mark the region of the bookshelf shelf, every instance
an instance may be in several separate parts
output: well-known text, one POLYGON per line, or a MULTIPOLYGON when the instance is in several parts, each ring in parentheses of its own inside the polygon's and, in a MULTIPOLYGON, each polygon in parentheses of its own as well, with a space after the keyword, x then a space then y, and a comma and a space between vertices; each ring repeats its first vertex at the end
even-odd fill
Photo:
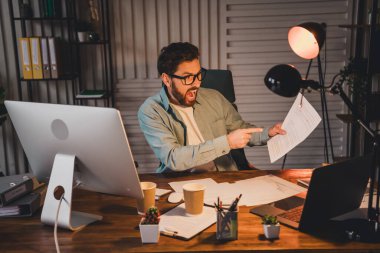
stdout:
POLYGON ((26 82, 29 81, 36 81, 34 82, 43 81, 69 81, 74 80, 78 78, 78 75, 73 75, 71 76, 62 76, 58 78, 51 78, 35 79, 30 79, 20 78, 20 81, 26 82))
POLYGON ((18 21, 72 21, 76 19, 73 17, 32 17, 28 18, 18 17, 14 17, 13 20, 18 21))
POLYGON ((98 41, 89 41, 81 42, 77 42, 78 45, 102 45, 107 44, 110 42, 107 40, 108 41, 102 40, 98 41))
POLYGON ((85 100, 104 100, 90 105, 114 107, 112 57, 111 49, 109 15, 109 0, 94 0, 95 7, 98 14, 96 20, 89 16, 90 8, 87 0, 54 0, 22 1, 8 0, 16 63, 19 99, 23 101, 46 101, 54 103, 89 105, 85 100), (76 97, 84 90, 104 90, 104 95, 97 97, 76 97), (79 32, 84 22, 90 24, 86 29, 87 36, 85 41, 79 41, 79 32), (20 4, 29 5, 32 10, 26 13, 21 11, 20 4), (47 10, 46 3, 53 3, 53 9, 47 10), (89 40, 94 33, 99 40, 94 41, 89 40), (46 93, 41 96, 40 85, 46 93), (29 61, 24 61, 25 57, 29 57, 29 61), (52 47, 49 40, 54 40, 52 47), (93 60, 95 56, 100 58, 97 60, 93 60), (57 94, 50 94, 53 90, 57 94))

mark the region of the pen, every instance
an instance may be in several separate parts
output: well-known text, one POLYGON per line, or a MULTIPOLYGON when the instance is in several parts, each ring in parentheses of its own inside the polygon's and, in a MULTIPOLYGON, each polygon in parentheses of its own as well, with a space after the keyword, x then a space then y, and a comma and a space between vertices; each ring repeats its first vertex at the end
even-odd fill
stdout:
POLYGON ((174 237, 178 234, 178 232, 170 228, 166 227, 165 226, 164 230, 159 231, 161 232, 161 234, 169 236, 174 237))
POLYGON ((235 211, 236 207, 237 207, 238 203, 239 202, 242 195, 241 193, 239 196, 239 197, 236 198, 231 205, 229 209, 229 211, 235 211))

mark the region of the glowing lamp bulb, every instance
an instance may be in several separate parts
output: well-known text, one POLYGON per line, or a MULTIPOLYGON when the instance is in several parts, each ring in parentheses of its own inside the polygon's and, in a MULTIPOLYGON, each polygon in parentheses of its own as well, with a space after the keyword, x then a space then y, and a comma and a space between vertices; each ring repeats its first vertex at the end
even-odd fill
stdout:
POLYGON ((294 26, 296 27, 291 28, 288 33, 288 40, 291 47, 294 52, 299 56, 305 59, 311 59, 316 58, 320 50, 320 48, 316 38, 315 37, 313 33, 308 30, 304 28, 299 26, 294 26))

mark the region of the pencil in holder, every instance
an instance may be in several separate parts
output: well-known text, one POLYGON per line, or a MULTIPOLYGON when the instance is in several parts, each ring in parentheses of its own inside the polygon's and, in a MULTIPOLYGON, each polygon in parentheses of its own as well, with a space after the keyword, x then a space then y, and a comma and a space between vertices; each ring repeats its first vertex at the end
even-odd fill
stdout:
POLYGON ((216 239, 219 240, 237 240, 238 238, 238 210, 234 210, 236 211, 228 211, 220 212, 222 211, 217 211, 217 224, 216 239))

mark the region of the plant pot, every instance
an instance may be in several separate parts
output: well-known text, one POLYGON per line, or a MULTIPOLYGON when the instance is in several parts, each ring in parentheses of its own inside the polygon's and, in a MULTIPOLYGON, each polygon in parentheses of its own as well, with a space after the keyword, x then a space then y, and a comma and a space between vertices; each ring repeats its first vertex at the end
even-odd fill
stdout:
POLYGON ((159 224, 141 224, 141 222, 140 221, 139 227, 142 243, 158 243, 160 235, 159 226, 159 224))
POLYGON ((269 224, 263 224, 264 232, 266 238, 269 239, 275 239, 279 238, 280 229, 280 225, 279 223, 275 225, 269 224))
POLYGON ((78 37, 78 41, 81 42, 86 42, 88 39, 88 32, 77 32, 78 37))

